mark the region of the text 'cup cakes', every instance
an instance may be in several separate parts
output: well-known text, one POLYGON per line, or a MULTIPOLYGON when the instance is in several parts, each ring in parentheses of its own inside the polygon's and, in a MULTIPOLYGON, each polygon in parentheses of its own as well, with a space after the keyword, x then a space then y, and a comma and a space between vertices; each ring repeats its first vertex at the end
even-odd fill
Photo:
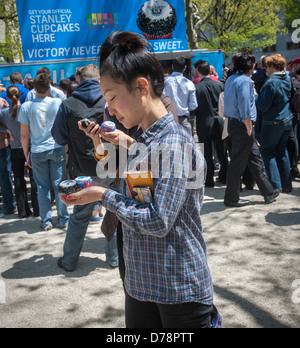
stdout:
POLYGON ((163 0, 149 0, 143 4, 138 14, 137 25, 142 32, 144 36, 147 40, 151 40, 172 39, 174 30, 177 24, 177 18, 175 8, 167 2, 163 0))

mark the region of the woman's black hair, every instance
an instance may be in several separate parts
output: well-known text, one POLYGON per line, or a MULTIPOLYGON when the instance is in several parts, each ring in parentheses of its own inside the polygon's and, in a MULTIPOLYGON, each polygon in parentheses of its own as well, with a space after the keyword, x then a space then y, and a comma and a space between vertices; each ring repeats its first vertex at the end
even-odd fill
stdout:
POLYGON ((249 73, 250 70, 253 69, 254 64, 256 63, 256 59, 254 55, 247 53, 241 53, 236 55, 235 54, 234 63, 234 67, 233 72, 236 74, 245 74, 249 73))
POLYGON ((125 84, 130 92, 132 89, 132 83, 139 77, 143 77, 147 79, 151 85, 154 93, 156 97, 161 97, 164 87, 164 74, 160 63, 150 51, 150 46, 146 40, 137 34, 130 32, 116 31, 107 37, 100 50, 100 76, 108 74, 114 79, 125 84))

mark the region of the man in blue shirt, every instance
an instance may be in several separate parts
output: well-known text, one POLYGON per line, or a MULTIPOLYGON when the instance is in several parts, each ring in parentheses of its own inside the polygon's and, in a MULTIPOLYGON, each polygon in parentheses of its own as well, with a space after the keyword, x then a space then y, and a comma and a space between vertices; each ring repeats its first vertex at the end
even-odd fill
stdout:
POLYGON ((255 64, 255 60, 254 56, 247 54, 240 54, 236 56, 234 63, 234 74, 227 81, 225 86, 224 105, 224 116, 229 119, 228 132, 232 143, 231 154, 231 161, 227 175, 227 187, 225 195, 225 205, 231 207, 241 207, 249 205, 250 201, 240 200, 239 196, 240 188, 240 179, 248 164, 248 166, 267 204, 273 203, 279 195, 279 191, 274 190, 274 189, 265 173, 265 169, 255 137, 253 126, 257 117, 257 112, 255 104, 255 94, 252 80, 249 78, 253 73, 255 64))
MULTIPOLYGON (((23 79, 22 75, 18 72, 13 72, 10 76, 10 85, 13 86, 17 86, 19 89, 21 94, 20 103, 22 104, 25 102, 27 95, 29 91, 23 86, 23 79)), ((5 90, 4 92, 0 94, 0 98, 2 98, 6 100, 9 105, 11 105, 11 101, 7 98, 7 93, 5 90)))

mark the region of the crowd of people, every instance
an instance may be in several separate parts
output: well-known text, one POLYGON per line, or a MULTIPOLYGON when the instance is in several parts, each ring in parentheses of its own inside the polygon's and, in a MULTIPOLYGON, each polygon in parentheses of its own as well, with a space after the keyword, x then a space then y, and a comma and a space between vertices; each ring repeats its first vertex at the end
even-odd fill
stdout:
POLYGON ((279 54, 264 56, 257 65, 254 55, 243 53, 233 55, 231 69, 225 69, 221 81, 208 61, 199 60, 194 65, 194 81, 189 80, 185 75, 187 66, 184 57, 173 60, 171 76, 164 76, 162 68, 154 55, 150 53, 144 40, 132 33, 115 32, 107 38, 100 51, 100 69, 92 65, 81 67, 71 79, 61 81, 60 86, 52 86, 50 70, 41 68, 33 80, 24 81, 18 72, 11 74, 11 86, 0 94, 0 179, 4 215, 14 214, 16 206, 21 219, 33 215, 41 219, 40 227, 49 232, 53 227, 51 208, 51 189, 56 203, 58 220, 56 227, 67 231, 62 255, 57 265, 69 273, 76 269, 89 223, 98 210, 100 200, 106 209, 102 230, 106 237, 106 254, 108 262, 114 267, 119 266, 126 293, 126 327, 173 327, 179 324, 189 327, 211 327, 213 320, 221 319, 213 303, 213 286, 206 258, 206 246, 202 234, 200 213, 204 195, 203 187, 192 190, 186 188, 186 178, 174 177, 176 154, 180 156, 183 143, 191 143, 194 155, 191 165, 196 168, 195 161, 201 159, 199 148, 193 140, 195 134, 199 143, 204 144, 204 159, 201 168, 207 167, 205 186, 213 189, 217 181, 227 187, 223 203, 229 207, 245 207, 251 202, 239 199, 242 185, 251 190, 257 185, 266 204, 272 204, 281 193, 292 193, 292 179, 300 179, 298 167, 300 122, 299 113, 291 101, 296 92, 300 92, 300 57, 289 63, 279 54), (100 179, 97 161, 106 157, 105 142, 115 145, 124 144, 129 149, 128 162, 133 160, 130 150, 132 143, 139 142, 145 144, 150 154, 152 142, 176 145, 171 160, 169 177, 155 179, 154 204, 142 205, 129 197, 125 180, 120 177, 100 179), (58 185, 67 178, 73 179, 79 176, 90 176, 98 186, 67 196, 59 195, 58 185), (107 134, 99 126, 104 120, 112 120, 117 126, 117 131, 107 134), (28 199, 25 171, 29 174, 31 189, 31 208, 28 199), (92 123, 86 128, 79 122, 85 117, 92 123), (73 213, 69 216, 67 205, 74 205, 73 213), (192 314, 189 321, 182 313, 187 311, 192 314))

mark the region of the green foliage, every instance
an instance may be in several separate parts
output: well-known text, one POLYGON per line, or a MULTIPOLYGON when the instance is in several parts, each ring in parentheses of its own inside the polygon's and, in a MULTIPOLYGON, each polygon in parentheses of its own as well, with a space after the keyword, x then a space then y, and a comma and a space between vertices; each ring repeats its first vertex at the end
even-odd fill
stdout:
POLYGON ((291 29, 292 22, 296 19, 300 19, 300 0, 282 0, 281 2, 284 9, 285 17, 285 24, 288 29, 291 29))
MULTIPOLYGON (((280 32, 284 33, 284 27, 279 15, 281 9, 280 0, 256 0, 255 2, 246 0, 219 0, 220 3, 208 21, 201 27, 200 42, 200 47, 213 48, 213 49, 220 48, 224 49, 227 55, 243 50, 261 49, 276 44, 276 34, 280 32)), ((203 17, 209 9, 210 0, 193 0, 198 7, 203 17)))
POLYGON ((20 39, 20 35, 18 18, 17 14, 16 5, 14 0, 0 0, 0 18, 5 24, 5 42, 0 44, 0 57, 3 57, 5 61, 9 63, 18 61, 22 61, 23 57, 21 40, 20 39))

